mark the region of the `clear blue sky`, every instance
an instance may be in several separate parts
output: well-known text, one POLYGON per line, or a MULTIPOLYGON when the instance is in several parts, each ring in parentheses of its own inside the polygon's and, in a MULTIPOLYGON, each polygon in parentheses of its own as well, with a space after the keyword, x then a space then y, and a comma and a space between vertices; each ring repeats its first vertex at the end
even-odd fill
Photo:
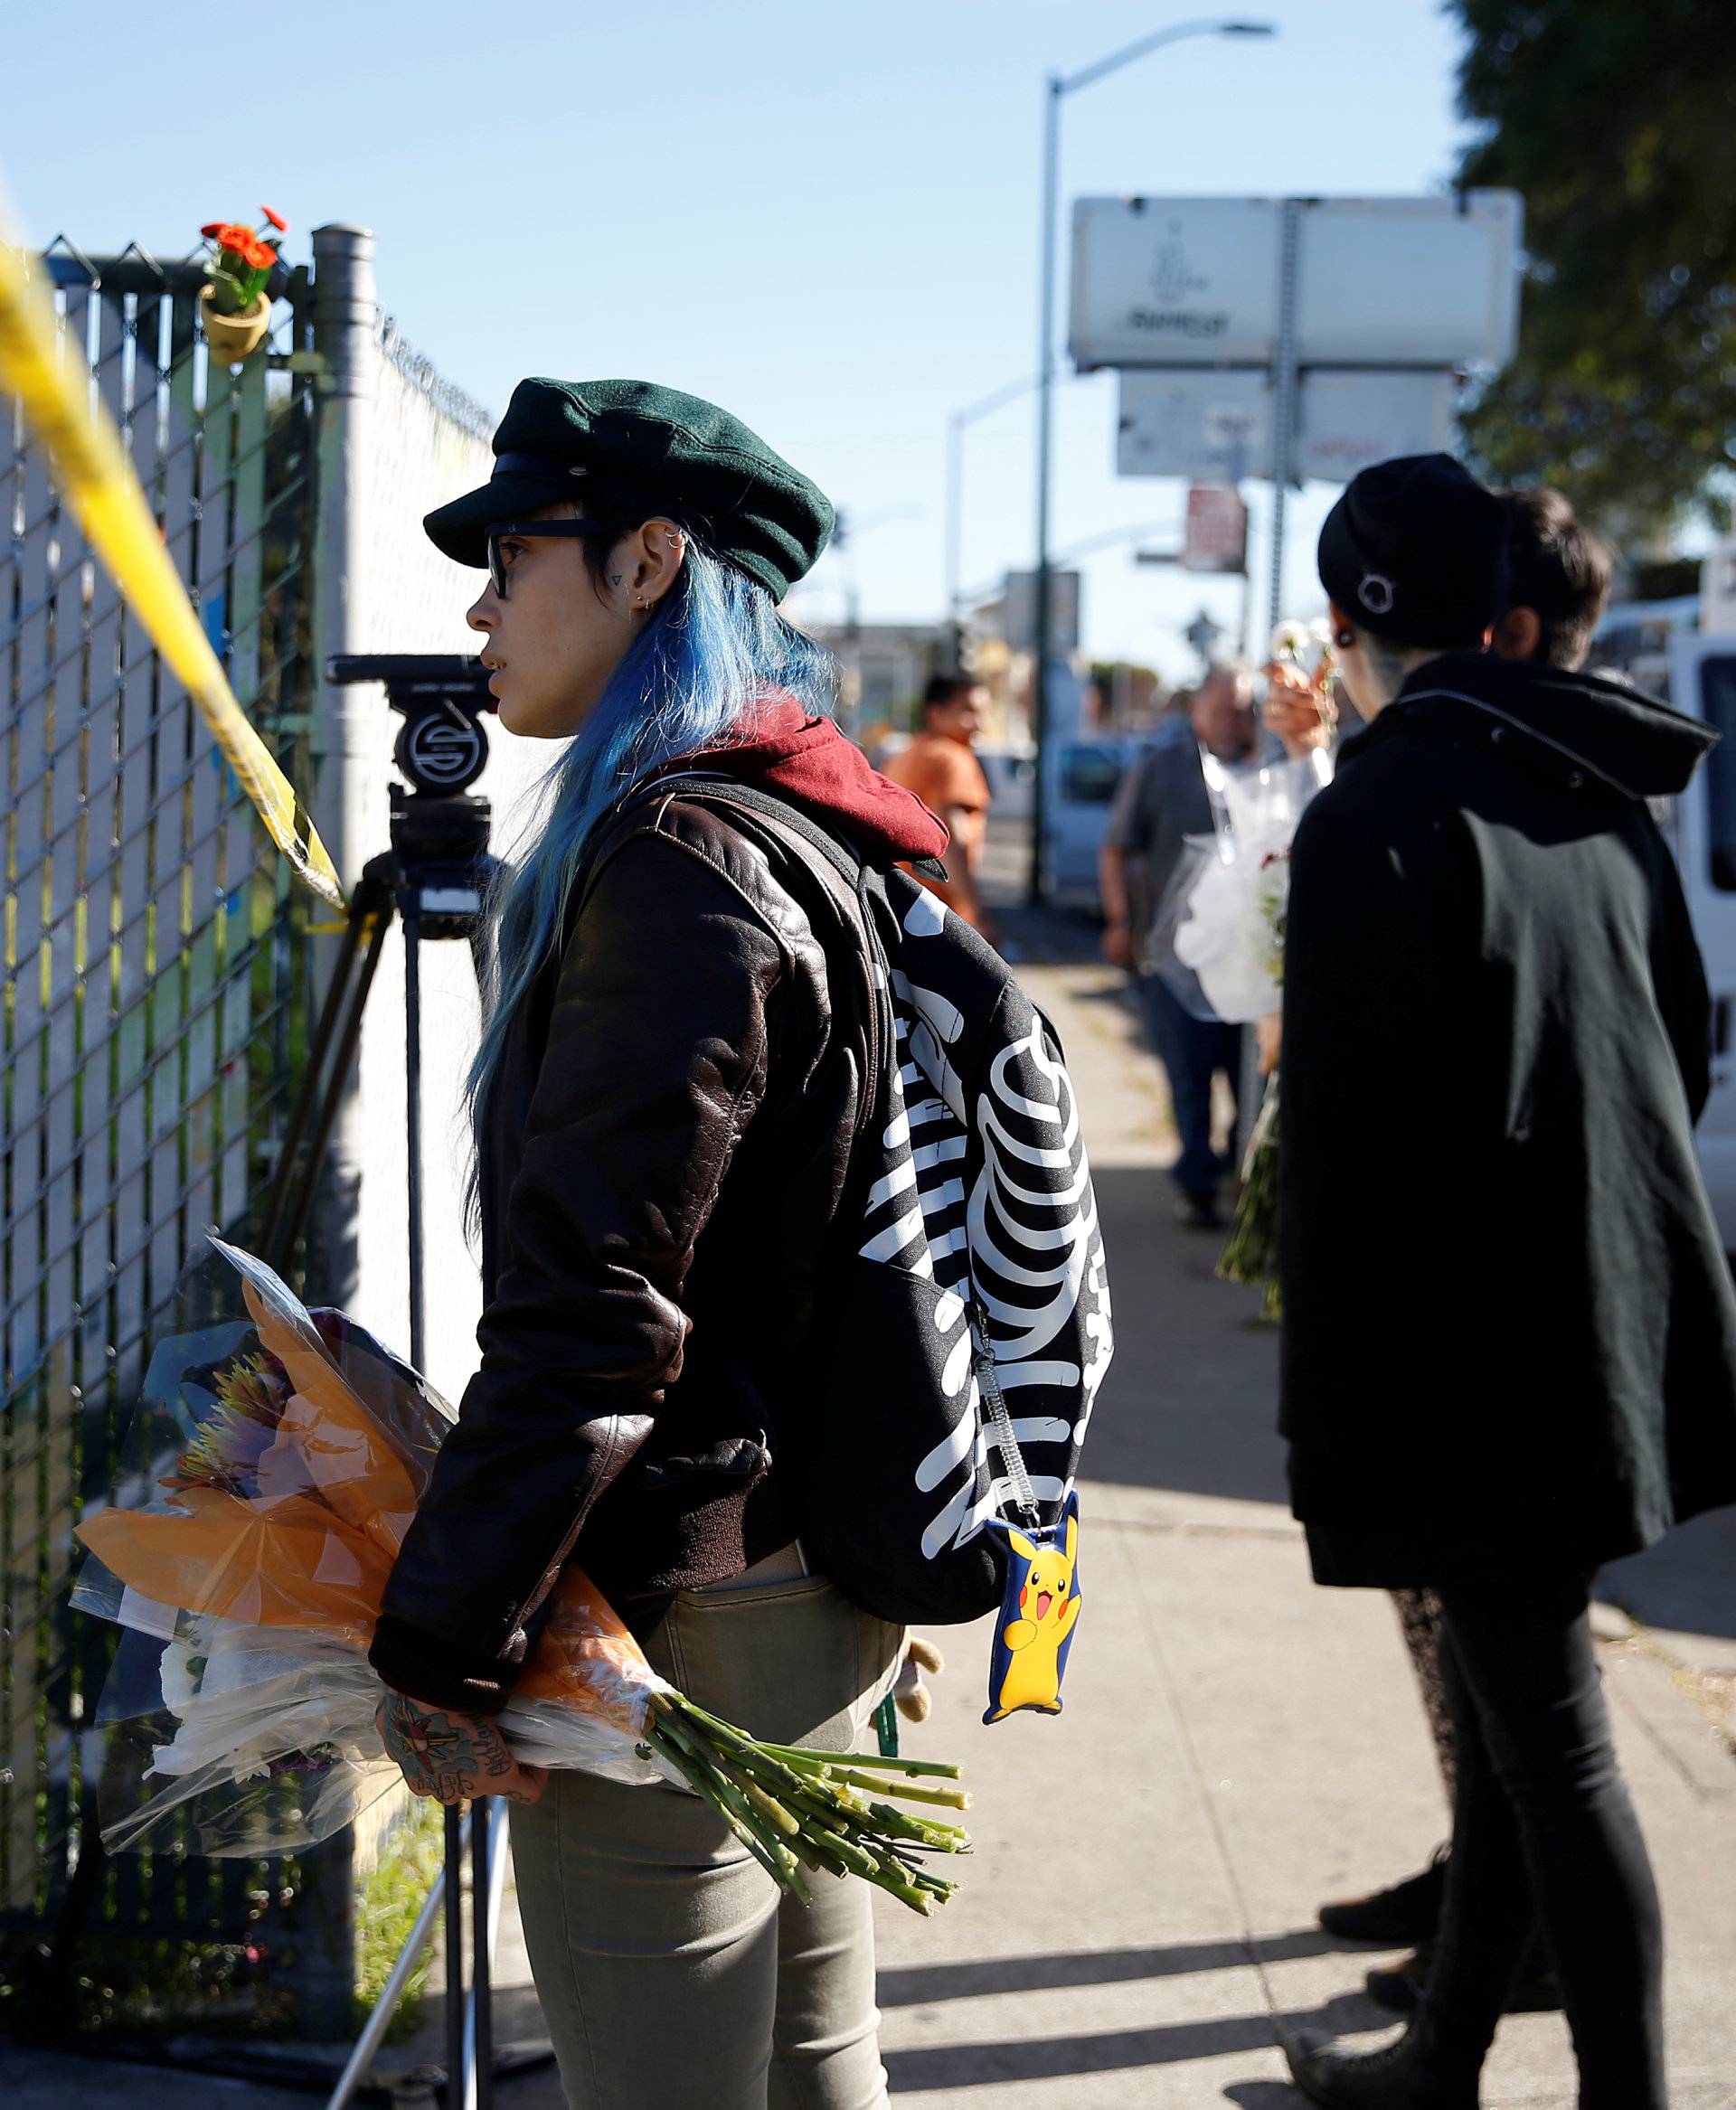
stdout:
MULTIPOLYGON (((262 198, 291 218, 291 257, 322 220, 358 220, 377 231, 382 297, 408 335, 454 381, 496 412, 521 374, 644 374, 721 400, 863 520, 902 506, 920 513, 864 531, 855 559, 864 617, 925 618, 939 614, 946 414, 1034 366, 1040 87, 1046 69, 1071 71, 1192 10, 1144 0, 699 0, 386 4, 198 6, 162 0, 148 14, 96 0, 82 10, 11 9, 0 29, 0 162, 28 240, 65 231, 83 249, 186 250, 208 217, 249 217, 262 198)), ((1067 104, 1063 193, 1400 193, 1439 187, 1453 165, 1457 30, 1432 0, 1279 0, 1245 11, 1281 25, 1274 42, 1200 38, 1161 51, 1067 104)), ((1127 523, 1179 523, 1180 486, 1112 474, 1113 382, 1103 376, 1061 391, 1055 543, 1061 547, 1127 523)), ((1176 628, 1204 601, 1227 617, 1235 589, 1133 565, 1118 549, 1087 561, 1086 643, 1091 652, 1189 667, 1176 628)), ((972 429, 966 485, 967 581, 1031 560, 1033 412, 1022 401, 972 429)), ((1295 511, 1293 607, 1310 602, 1307 552, 1328 493, 1312 489, 1295 511)), ((825 559, 805 604, 819 618, 842 609, 845 559, 825 559)))

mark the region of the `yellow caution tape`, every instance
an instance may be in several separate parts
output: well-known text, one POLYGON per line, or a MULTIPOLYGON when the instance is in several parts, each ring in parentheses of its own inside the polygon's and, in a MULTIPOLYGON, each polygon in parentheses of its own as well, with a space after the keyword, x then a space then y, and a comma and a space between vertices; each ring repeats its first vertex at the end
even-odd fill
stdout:
POLYGON ((90 404, 85 372, 70 373, 60 351, 53 313, 32 283, 24 254, 0 232, 0 391, 20 398, 26 419, 49 455, 56 484, 120 591, 191 697, 271 836, 310 887, 339 910, 347 906, 337 873, 297 796, 241 710, 161 537, 135 470, 106 411, 90 404))

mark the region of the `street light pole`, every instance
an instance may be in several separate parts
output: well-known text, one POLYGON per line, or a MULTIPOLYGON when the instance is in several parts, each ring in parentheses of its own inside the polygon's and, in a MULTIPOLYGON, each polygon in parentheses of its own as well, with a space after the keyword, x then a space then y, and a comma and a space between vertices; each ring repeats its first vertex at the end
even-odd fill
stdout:
POLYGON ((1046 825, 1047 672, 1051 644, 1051 495, 1054 352, 1053 296, 1055 230, 1058 210, 1059 124, 1061 98, 1068 89, 1064 77, 1052 73, 1046 81, 1043 135, 1037 484, 1037 549, 1033 579, 1033 665, 1030 717, 1034 755, 1033 790, 1027 900, 1032 907, 1040 905, 1043 896, 1046 825))
POLYGON ((1071 75, 1049 74, 1045 83, 1043 153, 1038 381, 1036 547, 1033 583, 1032 730, 1035 749, 1035 782, 1027 897, 1033 907, 1042 900, 1045 823, 1045 776, 1048 704, 1046 676, 1052 645, 1050 521, 1052 494, 1055 253, 1059 196, 1060 112, 1063 98, 1118 71, 1164 45, 1198 35, 1273 36, 1276 24, 1235 20, 1196 20, 1169 25, 1071 75))

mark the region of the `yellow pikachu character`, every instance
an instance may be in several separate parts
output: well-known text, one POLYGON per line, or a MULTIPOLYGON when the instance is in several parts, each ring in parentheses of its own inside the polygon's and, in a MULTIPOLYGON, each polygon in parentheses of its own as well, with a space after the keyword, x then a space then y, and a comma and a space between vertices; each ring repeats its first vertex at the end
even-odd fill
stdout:
POLYGON ((993 1646, 989 1708, 983 1719, 990 1724, 1023 1709, 1055 1714, 1061 1711, 1061 1688, 1070 1645, 1081 1605, 1077 1578, 1078 1518, 1076 1495, 1071 1495, 1060 1522, 1033 1538, 1011 1526, 1001 1526, 1010 1549, 1009 1574, 993 1646))

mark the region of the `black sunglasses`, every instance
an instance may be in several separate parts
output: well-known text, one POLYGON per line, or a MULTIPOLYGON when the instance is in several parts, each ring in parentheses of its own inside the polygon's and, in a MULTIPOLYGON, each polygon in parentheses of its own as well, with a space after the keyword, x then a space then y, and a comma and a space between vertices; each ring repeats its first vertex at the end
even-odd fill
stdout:
POLYGON ((622 532, 618 523, 592 520, 535 520, 495 523, 488 528, 486 539, 487 566, 491 583, 497 599, 507 598, 507 566, 500 546, 504 540, 544 537, 580 537, 591 534, 622 532))

